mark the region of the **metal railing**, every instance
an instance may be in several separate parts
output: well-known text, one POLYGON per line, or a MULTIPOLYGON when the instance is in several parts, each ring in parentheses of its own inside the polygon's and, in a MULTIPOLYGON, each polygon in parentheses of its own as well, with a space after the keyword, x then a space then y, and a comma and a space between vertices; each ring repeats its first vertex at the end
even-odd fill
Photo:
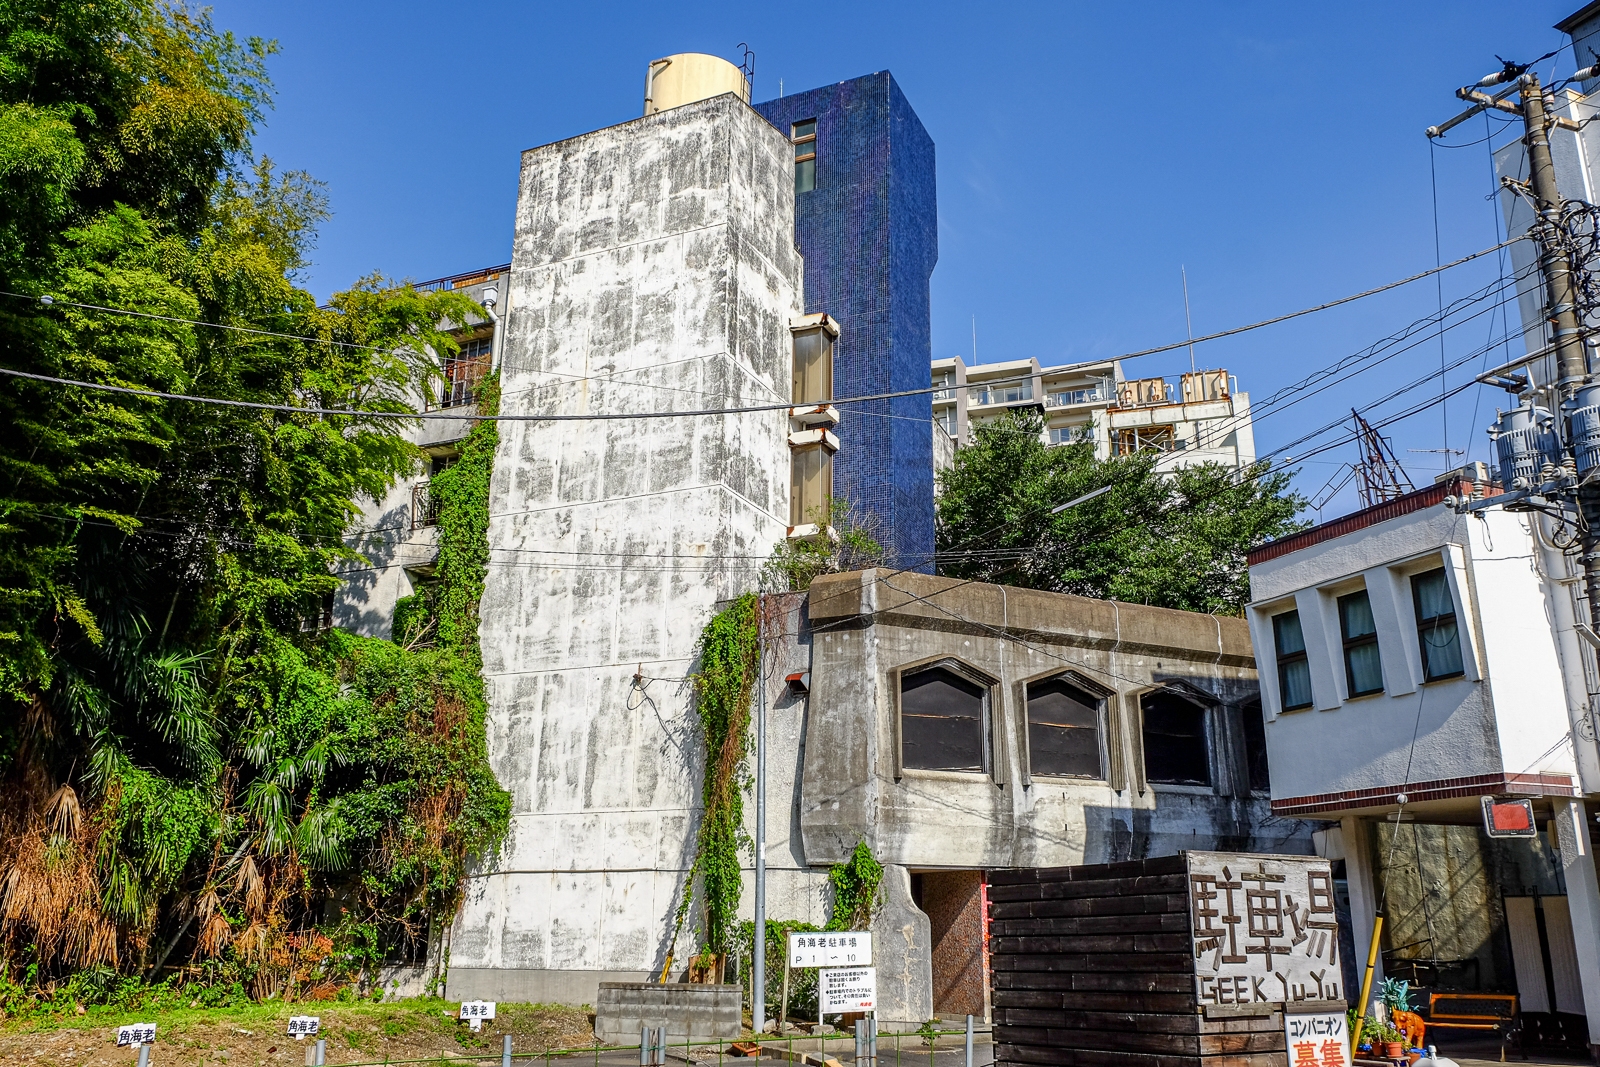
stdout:
POLYGON ((430 482, 424 481, 412 486, 411 515, 411 527, 413 531, 438 524, 438 502, 430 492, 430 482))
POLYGON ((1033 400, 1033 392, 1031 384, 1003 389, 993 389, 978 387, 969 389, 969 403, 978 405, 1027 402, 1033 400))
POLYGON ((456 275, 439 278, 413 284, 412 289, 419 291, 448 290, 463 288, 489 280, 509 272, 511 263, 456 275))
POLYGON ((1058 391, 1046 393, 1045 404, 1047 408, 1071 406, 1079 404, 1107 402, 1111 399, 1110 395, 1097 388, 1058 391))
MULTIPOLYGON (((922 1062, 934 1067, 938 1039, 964 1036, 963 1067, 974 1067, 974 1018, 968 1015, 965 1029, 925 1029, 907 1032, 877 1032, 874 1026, 857 1026, 854 1034, 776 1036, 752 1034, 736 1039, 666 1041, 665 1028, 648 1030, 637 1044, 597 1044, 530 1052, 515 1052, 512 1035, 502 1035, 501 1051, 474 1055, 466 1049, 421 1058, 343 1061, 327 1060, 326 1039, 319 1039, 310 1051, 316 1064, 336 1064, 340 1067, 396 1067, 403 1064, 485 1064, 542 1063, 554 1067, 558 1059, 567 1065, 587 1061, 597 1067, 605 1055, 608 1067, 637 1064, 641 1067, 658 1067, 664 1063, 669 1049, 686 1064, 711 1063, 709 1054, 694 1055, 694 1049, 717 1050, 715 1062, 723 1067, 730 1061, 748 1064, 759 1046, 759 1059, 782 1058, 793 1064, 821 1067, 830 1058, 837 1060, 845 1054, 855 1067, 915 1067, 922 1062), (735 1044, 742 1046, 741 1051, 729 1052, 735 1044), (634 1053, 624 1059, 618 1053, 634 1053)), ((160 1064, 159 1053, 148 1062, 160 1064)), ((953 1052, 957 1046, 951 1045, 942 1051, 953 1052)))

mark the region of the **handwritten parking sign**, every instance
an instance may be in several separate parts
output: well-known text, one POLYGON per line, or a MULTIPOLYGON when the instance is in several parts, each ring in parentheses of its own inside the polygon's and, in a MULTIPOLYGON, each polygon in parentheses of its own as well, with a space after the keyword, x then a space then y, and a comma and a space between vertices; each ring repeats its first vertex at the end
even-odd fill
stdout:
POLYGON ((461 1002, 459 1018, 469 1021, 470 1029, 475 1031, 480 1030, 483 1022, 495 1019, 495 1012, 496 1002, 479 1001, 461 1002))
POLYGON ((148 1022, 119 1026, 117 1036, 117 1047, 135 1046, 154 1043, 156 1037, 157 1027, 154 1023, 148 1022))
POLYGON ((841 932, 789 933, 788 938, 788 966, 795 968, 824 967, 860 967, 872 964, 872 945, 870 931, 839 931, 841 932))

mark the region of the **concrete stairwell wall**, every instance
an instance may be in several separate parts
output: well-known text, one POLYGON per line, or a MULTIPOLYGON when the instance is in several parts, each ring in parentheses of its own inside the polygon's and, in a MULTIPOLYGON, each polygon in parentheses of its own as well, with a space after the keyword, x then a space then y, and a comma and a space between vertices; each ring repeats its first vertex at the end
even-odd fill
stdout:
MULTIPOLYGON (((789 484, 786 412, 503 424, 491 495, 491 562, 481 613, 492 761, 514 800, 510 836, 495 863, 472 876, 452 938, 448 995, 592 1004, 601 981, 637 981, 660 972, 693 849, 702 772, 688 676, 701 627, 722 601, 754 588, 761 559, 786 532, 789 484)), ((790 390, 790 318, 801 313, 801 261, 794 247, 792 149, 783 135, 734 96, 721 96, 529 151, 522 161, 502 384, 504 414, 646 413, 787 402, 790 390)), ((675 949, 680 968, 693 944, 687 935, 675 949)))

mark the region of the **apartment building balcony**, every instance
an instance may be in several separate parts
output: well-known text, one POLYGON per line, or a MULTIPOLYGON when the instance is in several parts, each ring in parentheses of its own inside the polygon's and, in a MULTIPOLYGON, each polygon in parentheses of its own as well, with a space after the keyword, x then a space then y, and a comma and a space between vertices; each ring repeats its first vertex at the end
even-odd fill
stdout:
POLYGON ((1114 395, 1111 391, 1102 387, 1090 387, 1050 391, 1046 391, 1044 403, 1046 409, 1108 404, 1113 401, 1114 395))
POLYGON ((1043 406, 1034 399, 1035 394, 1031 382, 1025 384, 991 388, 987 387, 969 387, 968 398, 969 407, 1043 406))

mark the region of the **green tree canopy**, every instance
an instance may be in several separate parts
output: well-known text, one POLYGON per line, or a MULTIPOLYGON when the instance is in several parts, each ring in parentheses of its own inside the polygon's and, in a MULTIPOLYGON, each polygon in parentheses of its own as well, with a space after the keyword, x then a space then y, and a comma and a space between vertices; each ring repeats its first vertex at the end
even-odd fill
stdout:
POLYGON ((318 183, 251 156, 250 139, 271 95, 264 65, 274 46, 217 30, 206 15, 163 0, 0 0, 0 297, 0 366, 34 375, 285 406, 277 411, 163 400, 6 377, 0 396, 0 724, 0 974, 26 956, 49 966, 158 964, 178 944, 203 956, 236 942, 258 966, 283 957, 291 933, 334 896, 369 915, 401 920, 448 897, 463 860, 503 826, 503 800, 484 759, 481 686, 472 657, 420 663, 395 648, 300 633, 339 583, 333 571, 366 563, 345 537, 366 498, 378 498, 419 461, 400 414, 439 376, 438 356, 457 351, 448 328, 477 309, 464 296, 365 279, 322 306, 298 283, 327 203, 318 183), (324 415, 312 408, 354 409, 373 415, 324 415))
POLYGON ((1288 490, 1289 474, 1260 464, 1238 474, 1215 463, 1181 467, 1169 473, 1157 472, 1157 453, 1148 452, 1098 461, 1089 443, 1049 446, 1042 439, 1043 424, 1038 414, 1024 411, 978 427, 973 444, 956 451, 953 466, 940 473, 937 546, 941 555, 940 572, 952 576, 1185 610, 1237 614, 1249 598, 1245 553, 1253 546, 1305 527, 1294 518, 1305 502, 1288 490), (1099 496, 1053 515, 1052 508, 1107 486, 1099 496))

